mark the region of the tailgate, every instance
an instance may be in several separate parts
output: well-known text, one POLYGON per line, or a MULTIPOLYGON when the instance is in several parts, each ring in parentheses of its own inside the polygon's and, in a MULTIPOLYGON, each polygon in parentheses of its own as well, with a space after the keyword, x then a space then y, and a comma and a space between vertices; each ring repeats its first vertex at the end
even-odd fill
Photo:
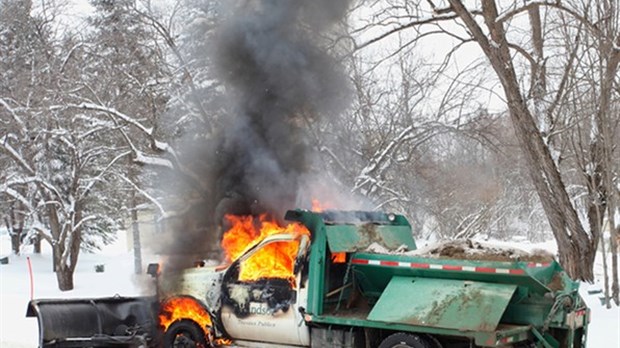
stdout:
POLYGON ((517 286, 508 284, 498 284, 461 280, 394 276, 368 316, 369 320, 385 322, 470 331, 494 331, 497 327, 502 316, 517 286))

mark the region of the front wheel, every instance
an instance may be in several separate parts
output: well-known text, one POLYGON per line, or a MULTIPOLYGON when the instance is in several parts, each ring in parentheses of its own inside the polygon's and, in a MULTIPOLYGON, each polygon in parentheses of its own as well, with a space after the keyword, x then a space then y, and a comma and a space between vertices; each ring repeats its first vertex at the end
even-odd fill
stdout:
POLYGON ((181 320, 172 324, 164 334, 164 348, 204 348, 208 347, 206 340, 204 331, 194 322, 190 320, 181 320))
POLYGON ((389 336, 383 340, 379 346, 379 348, 430 348, 431 346, 424 339, 419 336, 413 334, 403 333, 396 333, 389 336))

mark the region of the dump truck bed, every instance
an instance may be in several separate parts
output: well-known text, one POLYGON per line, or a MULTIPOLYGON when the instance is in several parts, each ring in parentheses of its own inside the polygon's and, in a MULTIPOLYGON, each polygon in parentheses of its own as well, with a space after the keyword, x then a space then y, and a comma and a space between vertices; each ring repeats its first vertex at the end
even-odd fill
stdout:
MULTIPOLYGON (((355 287, 365 300, 357 303, 342 303, 338 301, 326 303, 322 314, 311 318, 314 323, 375 328, 424 333, 443 336, 468 337, 480 346, 489 347, 504 346, 510 343, 533 339, 548 318, 554 303, 546 294, 563 291, 572 284, 555 261, 546 262, 465 260, 422 257, 400 254, 353 253, 349 261, 355 287)), ((585 317, 582 317, 581 325, 585 324, 585 317)))
POLYGON ((313 238, 309 276, 309 298, 305 320, 311 326, 340 328, 353 327, 373 328, 388 332, 405 332, 427 334, 449 340, 470 342, 483 347, 505 346, 513 343, 542 342, 544 347, 584 347, 588 310, 577 293, 578 283, 571 280, 551 255, 521 252, 515 249, 493 246, 485 248, 481 243, 467 240, 446 243, 423 250, 418 250, 409 224, 403 216, 392 214, 365 214, 361 212, 335 212, 318 213, 298 210, 287 212, 286 220, 299 221, 310 228, 313 238), (334 261, 337 255, 341 261, 346 254, 346 262, 334 261))
POLYGON ((435 258, 413 256, 402 254, 389 255, 370 253, 356 253, 351 256, 351 262, 361 285, 368 296, 372 297, 380 294, 393 276, 404 276, 446 279, 468 280, 482 282, 511 284, 525 287, 529 290, 540 294, 544 294, 561 285, 554 284, 554 277, 562 270, 556 261, 540 262, 518 261, 487 261, 435 258))

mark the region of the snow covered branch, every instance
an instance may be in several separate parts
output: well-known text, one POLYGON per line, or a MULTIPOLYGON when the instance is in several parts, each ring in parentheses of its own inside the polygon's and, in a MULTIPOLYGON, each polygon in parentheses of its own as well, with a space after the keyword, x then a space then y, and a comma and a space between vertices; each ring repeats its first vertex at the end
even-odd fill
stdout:
POLYGON ((28 210, 32 211, 34 210, 30 202, 27 198, 17 191, 5 184, 5 185, 0 186, 0 192, 4 192, 11 197, 12 197, 17 200, 25 206, 28 210))
POLYGON ((395 148, 403 142, 409 139, 408 135, 414 130, 413 126, 409 126, 404 129, 391 141, 371 159, 369 164, 364 168, 362 170, 360 176, 366 176, 370 174, 376 170, 387 159, 388 155, 392 153, 395 148))
MULTIPOLYGON (((154 135, 153 132, 153 128, 144 126, 140 122, 129 116, 115 109, 91 103, 82 103, 80 104, 68 104, 64 106, 54 106, 50 107, 50 110, 55 110, 59 109, 72 108, 80 109, 103 112, 109 115, 111 115, 135 127, 148 137, 149 139, 153 139, 154 135)), ((160 143, 153 140, 154 150, 167 151, 168 149, 166 144, 161 148, 157 147, 160 143)))
POLYGON ((4 149, 4 152, 8 154, 16 163, 30 175, 36 175, 35 171, 21 155, 8 143, 8 135, 4 135, 0 140, 0 149, 4 149))
POLYGON ((8 104, 4 99, 0 98, 0 106, 4 107, 15 121, 18 125, 22 136, 25 136, 27 133, 27 129, 25 124, 22 119, 18 116, 16 111, 8 105, 8 104))
POLYGON ((118 160, 131 154, 132 153, 128 151, 120 154, 110 161, 106 167, 99 171, 99 174, 94 178, 91 181, 80 195, 78 199, 82 199, 88 195, 92 189, 95 184, 100 180, 102 176, 108 172, 109 170, 118 160))
POLYGON ((122 175, 118 175, 118 178, 119 177, 130 185, 139 193, 152 203, 152 204, 156 206, 160 212, 163 218, 167 217, 168 215, 166 211, 158 200, 139 187, 132 181, 122 175))
POLYGON ((156 157, 148 156, 138 150, 134 151, 135 156, 134 161, 139 164, 156 166, 163 167, 171 169, 175 168, 171 161, 161 158, 156 157))

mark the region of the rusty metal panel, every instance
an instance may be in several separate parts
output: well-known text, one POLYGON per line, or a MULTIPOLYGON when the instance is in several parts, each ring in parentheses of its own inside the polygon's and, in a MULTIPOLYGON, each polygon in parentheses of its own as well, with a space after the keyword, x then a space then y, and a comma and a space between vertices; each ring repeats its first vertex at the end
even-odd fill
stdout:
POLYGON ((474 331, 494 331, 499 323, 500 319, 517 287, 516 285, 498 284, 459 280, 427 278, 401 277, 392 277, 392 279, 368 316, 369 320, 451 329, 474 331))
POLYGON ((371 244, 375 243, 383 247, 388 250, 395 250, 404 246, 404 250, 415 250, 416 246, 412 234, 410 226, 397 226, 369 224, 363 224, 361 225, 334 225, 326 227, 326 231, 329 247, 332 252, 352 252, 365 251, 371 244))

